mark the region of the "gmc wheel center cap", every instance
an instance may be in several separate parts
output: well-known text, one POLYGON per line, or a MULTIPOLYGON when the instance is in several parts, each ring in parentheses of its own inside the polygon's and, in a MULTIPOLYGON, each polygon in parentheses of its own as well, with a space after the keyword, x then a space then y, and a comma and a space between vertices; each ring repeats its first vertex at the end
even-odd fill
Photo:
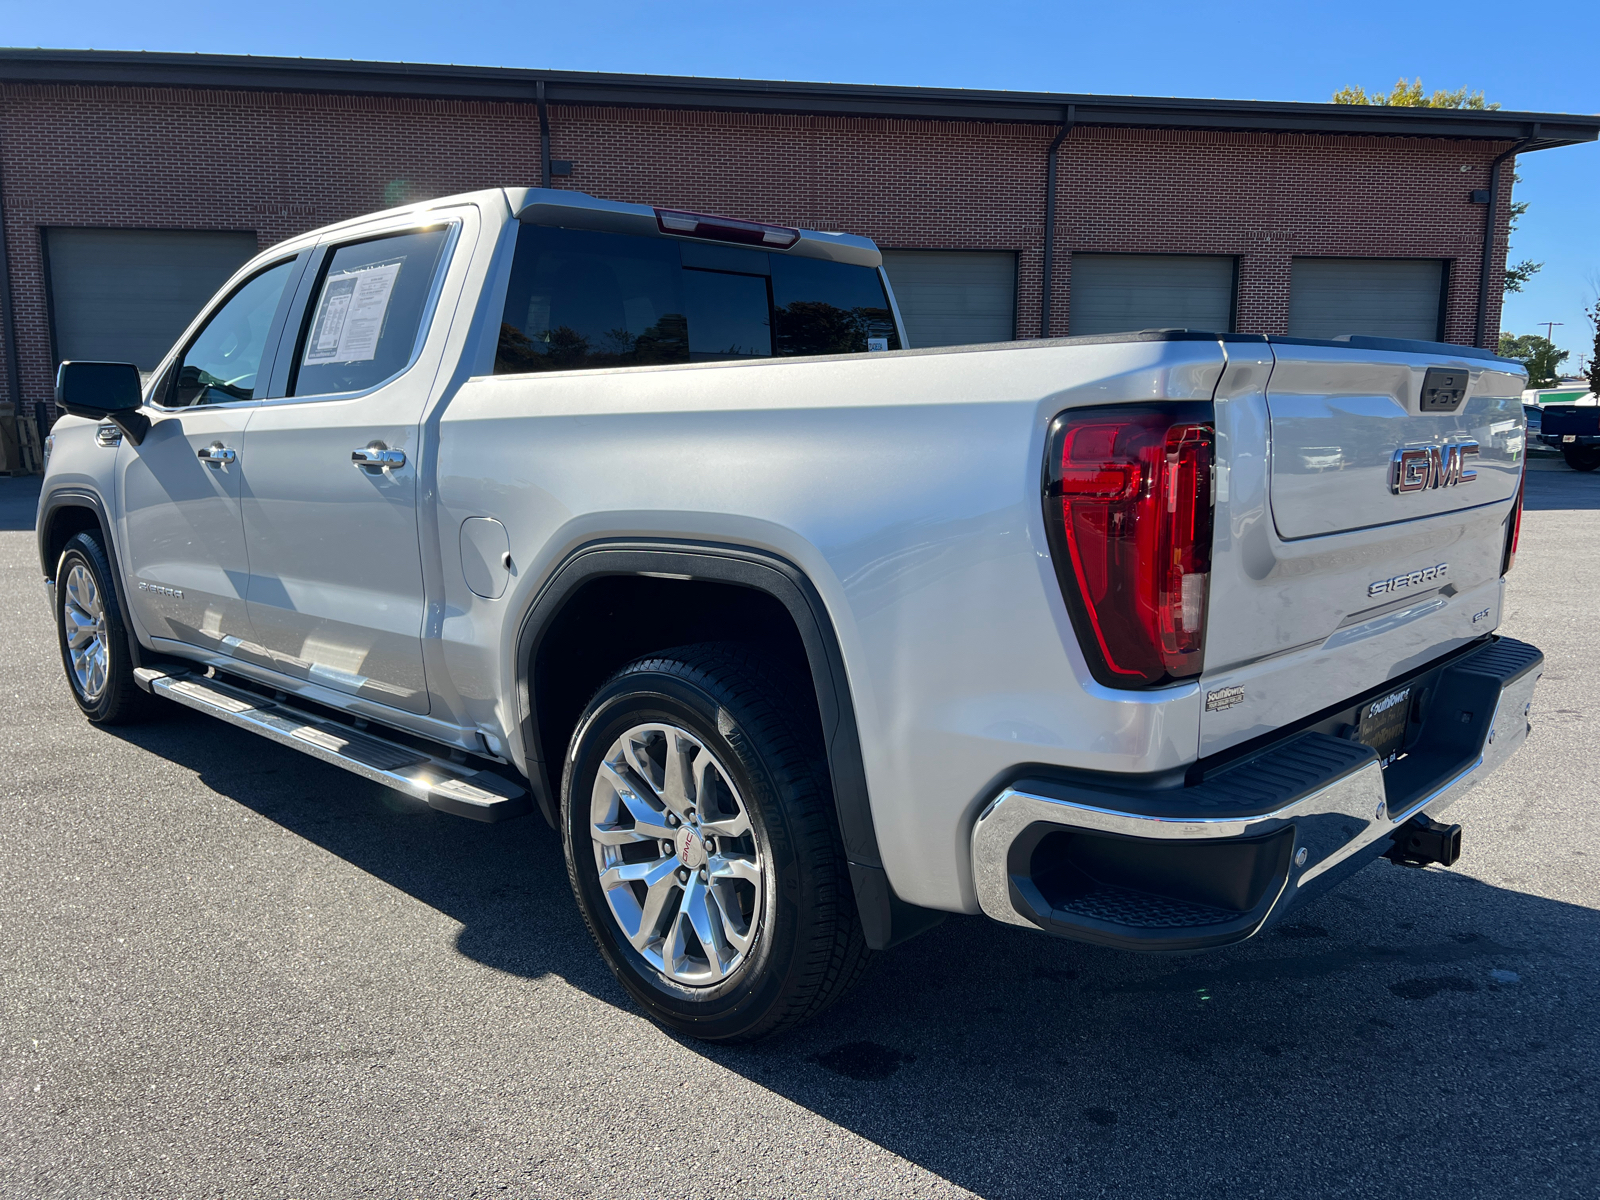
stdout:
POLYGON ((680 827, 676 836, 678 858, 682 866, 695 870, 707 864, 708 858, 704 842, 697 833, 686 825, 680 827))

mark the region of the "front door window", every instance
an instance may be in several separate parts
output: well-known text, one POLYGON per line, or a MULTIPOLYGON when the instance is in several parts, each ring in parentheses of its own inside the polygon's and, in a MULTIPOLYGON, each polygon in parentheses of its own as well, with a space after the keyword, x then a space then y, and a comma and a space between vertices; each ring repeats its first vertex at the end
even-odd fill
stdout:
POLYGON ((245 282, 209 319, 181 356, 169 395, 160 402, 169 407, 185 407, 260 398, 266 381, 261 374, 268 338, 293 270, 294 259, 273 265, 245 282))

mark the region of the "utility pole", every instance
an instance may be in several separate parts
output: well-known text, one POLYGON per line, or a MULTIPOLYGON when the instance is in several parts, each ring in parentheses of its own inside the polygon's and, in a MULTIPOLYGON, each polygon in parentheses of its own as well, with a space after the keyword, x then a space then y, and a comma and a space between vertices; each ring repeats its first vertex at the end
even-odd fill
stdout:
POLYGON ((1540 324, 1544 324, 1547 329, 1547 341, 1553 341, 1553 327, 1564 325, 1564 323, 1557 321, 1548 321, 1540 324))

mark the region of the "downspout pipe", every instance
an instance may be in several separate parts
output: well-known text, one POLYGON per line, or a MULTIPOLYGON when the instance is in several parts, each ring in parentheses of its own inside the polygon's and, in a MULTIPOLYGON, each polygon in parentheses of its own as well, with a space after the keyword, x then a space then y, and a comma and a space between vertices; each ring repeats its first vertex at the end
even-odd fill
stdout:
POLYGON ((1068 105, 1065 110, 1062 126, 1047 150, 1047 171, 1045 203, 1045 227, 1039 337, 1050 337, 1051 306, 1053 287, 1056 199, 1059 147, 1075 125, 1075 105, 1068 105))
POLYGON ((1481 349, 1494 349, 1485 345, 1487 316, 1489 302, 1494 240, 1497 229, 1497 214, 1502 164, 1522 150, 1538 136, 1540 125, 1534 124, 1528 134, 1494 159, 1491 166, 1481 253, 1479 288, 1475 326, 1474 345, 1481 349))
MULTIPOLYGON (((3 168, 0 168, 0 338, 4 339, 7 395, 13 405, 17 419, 21 421, 23 402, 20 378, 20 368, 9 266, 9 256, 4 198, 3 168)), ((41 437, 45 431, 42 425, 43 409, 42 403, 35 415, 36 423, 40 423, 41 437)))
POLYGON ((547 109, 545 81, 536 82, 536 100, 540 134, 541 180, 541 187, 548 189, 552 183, 550 132, 547 109))

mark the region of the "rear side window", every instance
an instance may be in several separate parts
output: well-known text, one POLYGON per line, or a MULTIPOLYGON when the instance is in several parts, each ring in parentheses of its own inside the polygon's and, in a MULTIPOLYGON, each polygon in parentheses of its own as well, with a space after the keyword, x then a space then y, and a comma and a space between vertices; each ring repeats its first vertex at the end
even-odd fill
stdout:
POLYGON ((870 339, 884 339, 884 349, 899 349, 898 336, 878 272, 868 268, 820 260, 769 255, 773 260, 776 354, 790 356, 865 352, 872 348, 870 339))
POLYGON ((446 226, 386 236, 341 246, 328 255, 303 326, 297 350, 295 375, 288 394, 295 396, 331 394, 364 390, 377 386, 406 368, 410 363, 450 229, 446 226))
POLYGON ((689 342, 676 245, 670 241, 579 231, 525 226, 520 230, 499 343, 496 372, 507 373, 689 361, 689 342))
POLYGON ((878 273, 870 268, 797 258, 742 247, 525 225, 519 232, 496 358, 496 374, 540 371, 855 352, 899 347, 898 335, 878 273))

